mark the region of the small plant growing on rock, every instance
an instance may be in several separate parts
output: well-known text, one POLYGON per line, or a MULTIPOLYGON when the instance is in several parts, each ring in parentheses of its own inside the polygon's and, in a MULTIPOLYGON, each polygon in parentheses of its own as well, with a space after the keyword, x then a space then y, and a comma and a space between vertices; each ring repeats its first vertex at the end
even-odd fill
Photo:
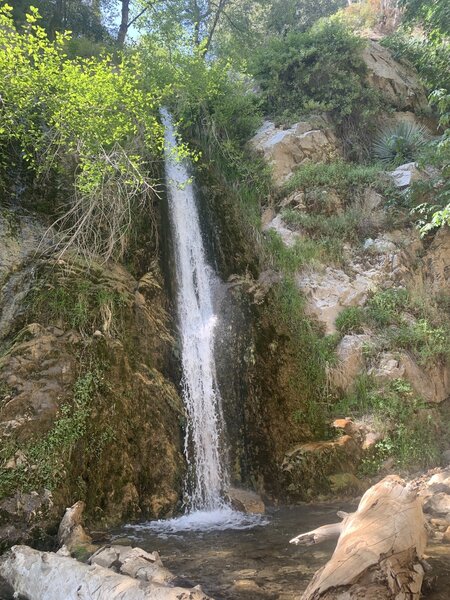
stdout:
POLYGON ((412 123, 404 122, 400 122, 381 131, 373 144, 373 150, 374 158, 381 162, 385 167, 395 167, 405 163, 417 160, 427 141, 425 128, 412 123))
POLYGON ((361 333, 363 329, 364 319, 364 314, 363 310, 359 307, 347 307, 337 316, 335 324, 337 329, 341 334, 346 335, 350 333, 361 333))

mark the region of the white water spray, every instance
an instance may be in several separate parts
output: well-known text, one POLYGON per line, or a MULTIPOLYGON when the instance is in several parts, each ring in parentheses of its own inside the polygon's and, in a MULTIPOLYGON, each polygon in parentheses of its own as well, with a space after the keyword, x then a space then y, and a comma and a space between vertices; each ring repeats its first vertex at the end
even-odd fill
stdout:
POLYGON ((192 487, 189 500, 189 510, 213 510, 223 507, 222 493, 227 486, 227 474, 220 448, 220 435, 223 424, 220 395, 217 387, 214 354, 214 331, 217 318, 213 311, 212 292, 212 272, 206 261, 194 191, 186 166, 186 160, 179 160, 174 126, 170 114, 164 108, 161 112, 165 131, 165 163, 169 208, 175 253, 176 271, 178 285, 177 305, 182 357, 183 379, 183 396, 187 413, 187 429, 185 452, 189 468, 192 487))

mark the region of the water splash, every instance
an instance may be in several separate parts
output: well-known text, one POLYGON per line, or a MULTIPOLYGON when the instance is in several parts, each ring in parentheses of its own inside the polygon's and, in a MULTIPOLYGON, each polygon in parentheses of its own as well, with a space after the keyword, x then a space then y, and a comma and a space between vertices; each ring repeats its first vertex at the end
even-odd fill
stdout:
POLYGON ((167 534, 195 532, 201 531, 206 533, 221 530, 242 530, 253 529, 254 527, 267 525, 269 521, 264 515, 254 514, 245 514, 234 510, 229 506, 223 505, 222 507, 212 510, 198 510, 176 518, 151 521, 136 525, 127 526, 138 532, 141 531, 152 531, 164 536, 167 534))

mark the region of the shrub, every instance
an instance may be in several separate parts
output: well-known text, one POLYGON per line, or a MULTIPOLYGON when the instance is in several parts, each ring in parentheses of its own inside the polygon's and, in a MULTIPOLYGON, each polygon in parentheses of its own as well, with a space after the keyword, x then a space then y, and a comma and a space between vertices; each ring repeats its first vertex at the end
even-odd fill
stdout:
POLYGON ((362 117, 373 111, 377 103, 373 92, 365 82, 366 68, 361 55, 364 42, 339 23, 323 20, 317 23, 305 33, 289 33, 283 37, 273 37, 256 56, 253 65, 254 75, 261 85, 266 111, 272 114, 279 114, 294 107, 297 112, 325 111, 330 113, 337 122, 342 122, 345 117, 356 114, 362 117))
POLYGON ((389 36, 383 39, 381 43, 390 49, 395 59, 400 60, 405 60, 413 64, 417 70, 422 81, 429 90, 443 88, 450 91, 450 72, 448 68, 450 60, 450 45, 444 40, 432 39, 423 35, 419 37, 412 35, 410 31, 400 30, 389 36))
POLYGON ((335 406, 335 413, 340 415, 344 414, 359 417, 369 414, 373 416, 377 427, 384 437, 375 447, 374 451, 366 456, 359 470, 365 475, 374 475, 379 469, 383 460, 390 456, 396 458, 398 464, 402 466, 420 466, 427 467, 437 464, 439 457, 439 426, 435 417, 425 410, 427 405, 413 392, 409 383, 401 379, 394 380, 383 386, 378 385, 370 376, 364 375, 358 377, 351 392, 335 406))
POLYGON ((56 34, 54 42, 50 40, 40 24, 37 9, 31 7, 24 27, 17 31, 12 21, 10 6, 5 5, 0 11, 0 87, 2 91, 2 126, 0 130, 0 166, 5 180, 14 177, 10 166, 20 166, 33 175, 35 187, 42 190, 49 181, 52 191, 61 190, 61 197, 54 198, 52 214, 62 216, 58 222, 63 252, 70 246, 81 248, 86 255, 100 254, 105 261, 111 257, 119 258, 123 256, 132 223, 146 208, 151 214, 151 201, 154 181, 151 177, 148 162, 150 157, 159 155, 162 143, 162 129, 159 123, 155 103, 160 91, 143 89, 143 65, 137 53, 118 57, 117 61, 109 56, 68 60, 66 46, 70 39, 69 34, 56 34))
POLYGON ((373 152, 374 158, 378 160, 386 167, 394 167, 407 162, 416 161, 419 157, 426 144, 426 130, 422 127, 415 124, 403 121, 380 132, 373 145, 373 152))
POLYGON ((409 294, 407 290, 402 288, 395 288, 377 292, 368 300, 366 312, 368 321, 377 327, 384 327, 397 322, 402 308, 407 308, 409 303, 409 294))
POLYGON ((293 274, 302 266, 309 263, 323 259, 326 254, 325 246, 310 239, 298 239, 292 247, 286 246, 281 237, 277 232, 272 230, 267 232, 265 240, 265 246, 266 260, 271 263, 278 269, 284 273, 289 274, 293 274))
POLYGON ((343 193, 344 194, 361 190, 369 186, 373 186, 377 187, 381 185, 380 172, 380 168, 375 165, 362 165, 338 160, 330 163, 308 163, 299 167, 285 185, 285 189, 286 193, 299 189, 305 190, 318 187, 331 188, 343 193))

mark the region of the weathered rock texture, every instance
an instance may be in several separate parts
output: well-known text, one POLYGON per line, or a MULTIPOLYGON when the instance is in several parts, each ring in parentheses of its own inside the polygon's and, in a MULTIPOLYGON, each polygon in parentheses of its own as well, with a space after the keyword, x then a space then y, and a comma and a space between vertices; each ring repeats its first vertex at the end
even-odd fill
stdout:
POLYGON ((95 564, 91 565, 82 564, 71 558, 51 553, 40 552, 25 546, 15 546, 0 559, 0 578, 7 582, 17 595, 28 600, 43 600, 89 600, 95 597, 98 600, 209 600, 207 596, 198 588, 190 589, 175 587, 149 580, 136 579, 131 576, 116 573, 112 570, 95 564))
POLYGON ((273 176, 276 184, 280 184, 289 178, 297 166, 306 162, 325 162, 340 155, 337 140, 328 122, 322 118, 318 118, 317 123, 309 122, 299 122, 287 129, 278 128, 271 121, 266 121, 253 138, 251 142, 254 148, 261 153, 273 169, 273 176))
POLYGON ((424 572, 421 562, 427 541, 425 522, 420 501, 415 490, 410 488, 398 477, 392 476, 384 479, 368 490, 362 498, 356 512, 346 516, 340 525, 328 525, 293 539, 290 543, 311 545, 328 538, 339 536, 336 548, 330 561, 317 572, 303 595, 301 600, 355 600, 361 598, 368 600, 400 600, 404 598, 419 600, 424 572))
MULTIPOLYGON (((0 472, 0 496, 14 501, 16 488, 42 496, 44 487, 52 490, 52 511, 45 510, 48 525, 65 508, 81 497, 86 504, 86 516, 89 521, 118 522, 123 519, 144 516, 156 517, 171 513, 178 503, 184 467, 181 424, 184 417, 182 402, 170 378, 172 343, 167 299, 158 265, 147 256, 141 262, 147 266, 133 274, 119 264, 86 264, 76 256, 57 261, 48 246, 40 244, 45 228, 37 218, 15 211, 12 215, 13 229, 7 229, 3 218, 0 233, 6 244, 0 246, 0 432, 4 444, 0 472)), ((2 543, 31 539, 26 530, 33 531, 33 520, 45 526, 41 510, 26 518, 27 527, 19 526, 19 519, 0 515, 0 526, 10 526, 2 543)))
POLYGON ((369 41, 367 46, 363 52, 363 57, 368 69, 368 77, 370 84, 381 92, 385 99, 398 109, 403 110, 418 110, 426 108, 428 105, 424 88, 419 82, 417 74, 413 68, 400 63, 394 60, 390 52, 375 41, 369 41))

